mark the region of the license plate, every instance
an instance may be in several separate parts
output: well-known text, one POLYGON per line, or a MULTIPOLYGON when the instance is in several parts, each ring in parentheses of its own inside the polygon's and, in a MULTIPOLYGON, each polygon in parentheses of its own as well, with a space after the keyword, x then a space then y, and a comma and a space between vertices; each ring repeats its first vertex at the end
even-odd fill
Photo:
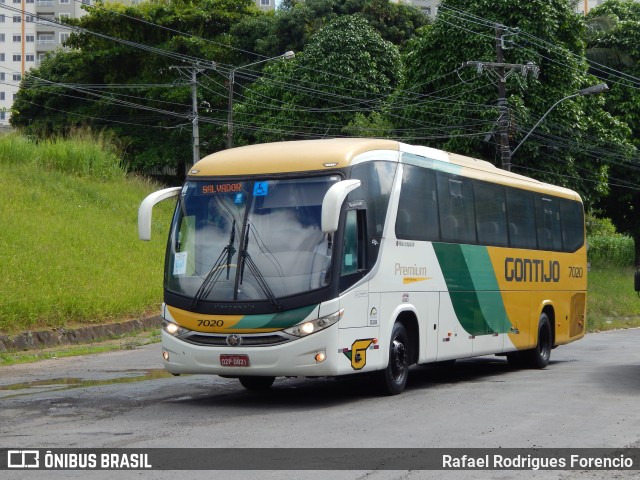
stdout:
POLYGON ((246 355, 220 354, 220 363, 222 366, 241 367, 249 367, 249 357, 246 355))

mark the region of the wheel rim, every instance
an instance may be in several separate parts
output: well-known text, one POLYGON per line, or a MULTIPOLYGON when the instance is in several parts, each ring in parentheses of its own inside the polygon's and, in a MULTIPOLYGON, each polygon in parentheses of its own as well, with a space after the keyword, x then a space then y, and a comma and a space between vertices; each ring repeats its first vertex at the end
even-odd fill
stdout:
POLYGON ((391 362, 391 371, 393 378, 396 383, 401 383, 407 371, 407 352, 406 347, 400 339, 397 338, 392 341, 391 362))

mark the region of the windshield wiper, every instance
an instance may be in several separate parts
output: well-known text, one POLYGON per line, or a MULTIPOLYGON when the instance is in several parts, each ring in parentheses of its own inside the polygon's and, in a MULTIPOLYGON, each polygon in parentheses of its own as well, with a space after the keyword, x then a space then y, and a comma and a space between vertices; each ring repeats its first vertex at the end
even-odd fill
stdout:
POLYGON ((264 277, 248 252, 249 235, 251 228, 251 224, 247 223, 245 239, 241 254, 240 274, 239 281, 241 285, 243 281, 244 271, 245 265, 248 265, 249 270, 256 280, 256 282, 276 310, 280 311, 284 308, 277 299, 273 292, 270 288, 264 277))
POLYGON ((231 263, 231 259, 236 252, 234 245, 235 241, 235 233, 236 221, 234 218, 230 235, 229 242, 223 249, 213 266, 204 279, 200 287, 193 298, 192 307, 195 307, 202 298, 205 298, 209 295, 222 273, 224 264, 226 263, 227 280, 229 279, 231 263))

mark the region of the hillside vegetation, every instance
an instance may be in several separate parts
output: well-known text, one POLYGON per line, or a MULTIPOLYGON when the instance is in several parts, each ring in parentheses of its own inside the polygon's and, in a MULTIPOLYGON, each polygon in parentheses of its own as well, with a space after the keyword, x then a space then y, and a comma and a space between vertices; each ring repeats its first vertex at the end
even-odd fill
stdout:
POLYGON ((118 153, 102 139, 80 134, 68 140, 54 140, 36 144, 21 136, 11 134, 0 138, 0 216, 2 223, 0 242, 3 259, 0 263, 0 333, 10 333, 42 327, 66 327, 81 323, 97 323, 158 311, 162 298, 162 265, 172 206, 167 202, 156 207, 152 242, 142 242, 137 239, 137 209, 142 199, 149 193, 161 187, 146 180, 128 177, 120 165, 118 153))
MULTIPOLYGON (((166 241, 173 202, 163 202, 155 207, 152 240, 145 243, 137 239, 137 210, 142 198, 161 187, 141 178, 127 176, 120 164, 118 154, 107 141, 87 135, 77 135, 70 139, 35 143, 19 135, 11 134, 0 139, 0 217, 2 221, 0 244, 3 253, 0 265, 0 333, 9 334, 41 328, 70 327, 79 324, 99 323, 158 312, 162 297, 162 271, 166 241)), ((640 325, 640 301, 633 289, 633 242, 616 235, 609 241, 601 233, 589 251, 593 266, 589 277, 588 326, 590 331, 640 325)))

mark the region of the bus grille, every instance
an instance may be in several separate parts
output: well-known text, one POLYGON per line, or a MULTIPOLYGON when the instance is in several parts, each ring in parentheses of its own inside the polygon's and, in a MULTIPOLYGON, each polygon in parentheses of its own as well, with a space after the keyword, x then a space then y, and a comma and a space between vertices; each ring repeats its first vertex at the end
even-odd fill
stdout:
MULTIPOLYGON (((241 346, 270 346, 285 343, 290 341, 293 339, 280 335, 271 334, 269 335, 240 335, 241 339, 242 339, 241 346)), ((192 334, 192 335, 181 337, 181 340, 192 344, 204 346, 219 346, 228 347, 227 340, 228 335, 214 335, 192 334)))

